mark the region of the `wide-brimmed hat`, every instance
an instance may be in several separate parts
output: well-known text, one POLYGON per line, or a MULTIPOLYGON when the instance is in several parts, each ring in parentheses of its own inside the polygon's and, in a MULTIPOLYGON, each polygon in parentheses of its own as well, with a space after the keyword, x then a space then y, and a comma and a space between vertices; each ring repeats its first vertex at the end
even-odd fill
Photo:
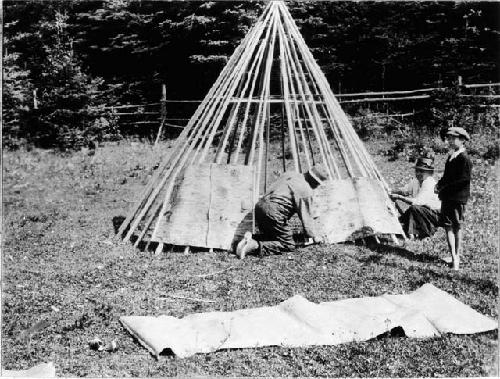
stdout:
POLYGON ((423 157, 419 157, 416 162, 415 169, 416 169, 424 171, 434 171, 434 160, 431 158, 423 157))
POLYGON ((320 165, 314 165, 308 172, 311 177, 318 183, 320 184, 327 180, 329 176, 324 166, 320 165))
POLYGON ((454 136, 461 137, 468 141, 469 139, 470 141, 470 136, 466 130, 464 128, 460 127, 452 127, 448 128, 445 134, 446 136, 449 135, 454 136))

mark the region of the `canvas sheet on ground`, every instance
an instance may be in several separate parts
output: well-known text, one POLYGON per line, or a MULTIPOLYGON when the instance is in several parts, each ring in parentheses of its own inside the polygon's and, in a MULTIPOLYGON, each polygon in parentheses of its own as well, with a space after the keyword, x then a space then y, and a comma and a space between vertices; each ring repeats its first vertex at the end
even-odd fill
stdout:
POLYGON ((426 284, 409 294, 345 299, 317 304, 297 295, 275 306, 238 310, 231 312, 213 312, 192 314, 180 319, 166 315, 157 317, 149 316, 128 316, 119 318, 125 328, 139 340, 141 344, 157 357, 166 349, 170 349, 177 357, 188 357, 197 353, 210 353, 221 349, 242 348, 256 348, 266 346, 279 346, 294 347, 318 345, 331 345, 372 339, 396 327, 402 327, 406 336, 412 338, 423 338, 439 336, 443 333, 470 334, 497 329, 497 322, 479 313, 431 284, 426 284))

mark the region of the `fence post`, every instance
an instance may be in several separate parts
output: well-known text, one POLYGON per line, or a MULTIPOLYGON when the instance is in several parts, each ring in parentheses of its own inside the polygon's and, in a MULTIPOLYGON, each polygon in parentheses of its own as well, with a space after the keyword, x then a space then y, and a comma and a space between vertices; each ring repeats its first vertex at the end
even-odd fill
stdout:
POLYGON ((154 144, 155 147, 159 141, 162 134, 163 128, 165 121, 167 113, 166 110, 166 85, 162 83, 162 93, 160 101, 160 124, 156 138, 154 144))
POLYGON ((162 96, 160 101, 161 105, 161 109, 160 110, 162 119, 166 117, 166 85, 164 84, 162 84, 162 96))
POLYGON ((37 93, 37 89, 34 89, 33 92, 33 109, 38 109, 38 104, 37 93))

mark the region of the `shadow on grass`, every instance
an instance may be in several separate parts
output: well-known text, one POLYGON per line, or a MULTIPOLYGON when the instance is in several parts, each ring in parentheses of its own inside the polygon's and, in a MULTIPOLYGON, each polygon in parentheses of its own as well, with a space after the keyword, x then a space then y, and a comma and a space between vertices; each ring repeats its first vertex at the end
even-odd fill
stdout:
MULTIPOLYGON (((469 286, 476 288, 476 291, 483 293, 487 293, 489 292, 496 296, 498 295, 498 284, 491 280, 483 278, 472 278, 463 270, 457 273, 448 269, 445 273, 432 270, 428 268, 416 268, 425 278, 432 277, 436 279, 446 277, 463 282, 469 286)), ((439 257, 424 253, 417 254, 404 248, 390 245, 379 245, 376 249, 377 253, 388 254, 393 254, 407 259, 413 261, 427 263, 434 263, 443 268, 446 268, 447 264, 439 257)), ((379 263, 383 257, 383 255, 372 255, 364 259, 360 259, 361 262, 368 263, 379 263)), ((389 265, 395 265, 392 263, 387 263, 382 264, 389 265)))
MULTIPOLYGON (((150 252, 155 252, 158 246, 158 242, 149 242, 141 240, 136 246, 138 250, 143 252, 147 251, 150 252)), ((116 216, 112 218, 112 222, 115 234, 118 234, 119 229, 126 218, 123 216, 116 216)), ((138 235, 132 234, 129 239, 129 242, 134 246, 137 241, 138 235)), ((129 228, 127 227, 122 233, 120 237, 123 238, 128 232, 129 228)), ((164 245, 162 252, 166 250, 164 245)))
MULTIPOLYGON (((477 278, 471 277, 469 273, 463 269, 458 272, 448 269, 443 261, 436 257, 425 254, 415 254, 403 248, 392 247, 386 250, 390 253, 396 254, 414 261, 429 263, 438 263, 437 267, 423 267, 413 266, 411 271, 416 271, 421 279, 415 282, 415 286, 420 286, 426 283, 438 280, 446 279, 452 282, 460 282, 471 288, 477 293, 490 294, 497 298, 499 290, 498 285, 494 280, 483 278, 477 278), (442 270, 444 267, 445 271, 442 270)), ((374 255, 358 260, 363 263, 379 263, 383 257, 382 255, 374 255)), ((383 265, 401 269, 405 269, 402 265, 396 262, 382 262, 383 265)))
POLYGON ((125 217, 123 216, 116 216, 112 218, 112 222, 115 234, 117 234, 120 227, 125 219, 125 217))
MULTIPOLYGON (((401 247, 389 245, 378 245, 374 250, 379 253, 386 254, 393 254, 407 259, 413 261, 428 263, 438 263, 443 264, 443 261, 439 257, 432 255, 424 253, 417 254, 411 251, 401 247)), ((377 263, 382 257, 383 256, 378 256, 377 263)))
POLYGON ((401 338, 406 337, 406 335, 404 329, 400 326, 396 326, 390 330, 381 334, 376 337, 377 340, 379 340, 387 338, 401 338))

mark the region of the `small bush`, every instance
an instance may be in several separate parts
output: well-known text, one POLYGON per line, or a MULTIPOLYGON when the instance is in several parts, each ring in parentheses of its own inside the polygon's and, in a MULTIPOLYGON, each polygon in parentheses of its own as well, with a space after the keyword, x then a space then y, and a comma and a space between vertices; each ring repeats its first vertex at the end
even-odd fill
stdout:
POLYGON ((352 118, 352 123, 355 130, 360 137, 360 138, 365 140, 372 137, 380 137, 390 135, 402 135, 407 130, 408 126, 391 117, 384 117, 384 115, 379 113, 374 113, 367 109, 362 109, 358 111, 358 115, 352 118))
POLYGON ((486 160, 491 161, 495 161, 499 159, 500 157, 500 149, 499 145, 500 141, 497 140, 495 144, 491 146, 488 147, 482 157, 486 160))
POLYGON ((499 146, 500 140, 497 135, 491 133, 485 133, 483 134, 473 134, 470 141, 466 145, 468 153, 472 156, 474 156, 490 161, 494 161, 500 158, 499 146))

